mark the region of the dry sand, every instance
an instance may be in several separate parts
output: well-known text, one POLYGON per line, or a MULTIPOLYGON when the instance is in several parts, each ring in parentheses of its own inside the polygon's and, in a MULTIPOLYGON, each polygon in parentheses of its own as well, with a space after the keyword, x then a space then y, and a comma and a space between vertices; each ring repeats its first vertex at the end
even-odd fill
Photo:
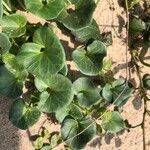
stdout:
MULTIPOLYGON (((123 76, 126 77, 126 59, 125 55, 126 51, 126 46, 125 42, 126 32, 125 26, 126 22, 126 15, 124 9, 118 6, 117 0, 110 0, 102 0, 99 4, 94 15, 94 17, 98 23, 100 28, 102 32, 107 31, 112 31, 113 35, 113 45, 108 47, 108 57, 113 59, 114 64, 113 66, 113 70, 116 74, 115 77, 123 76), (112 6, 112 3, 115 10, 110 10, 110 6, 112 6), (113 29, 111 25, 115 26, 113 29)), ((28 130, 24 131, 18 129, 14 127, 8 119, 8 114, 10 106, 11 106, 12 100, 8 100, 7 98, 1 97, 0 100, 0 150, 33 150, 32 144, 29 139, 29 136, 37 134, 39 129, 43 123, 47 118, 43 114, 38 123, 28 130)), ((136 129, 131 129, 130 132, 125 131, 114 135, 108 134, 102 135, 99 137, 95 137, 93 141, 86 146, 85 150, 142 150, 142 131, 141 127, 134 128, 136 129)), ((137 125, 142 121, 143 105, 143 101, 139 98, 138 94, 134 94, 123 108, 123 114, 124 118, 129 120, 132 125, 137 125)), ((70 38, 66 35, 64 36, 61 31, 57 30, 57 34, 59 38, 60 38, 65 49, 68 50, 68 46, 73 49, 76 46, 70 42, 70 38)), ((150 118, 146 116, 146 142, 147 150, 150 150, 150 118)), ((51 131, 55 131, 59 130, 59 126, 52 124, 51 125, 49 121, 45 121, 47 122, 43 124, 51 131)), ((35 22, 35 19, 38 23, 38 18, 33 18, 32 15, 28 14, 28 18, 31 22, 35 22)), ((144 72, 146 73, 150 72, 150 68, 144 68, 144 72)), ((75 70, 74 64, 69 62, 71 65, 71 70, 75 70)), ((131 78, 138 79, 134 73, 131 78)), ((56 148, 56 150, 62 150, 61 146, 56 148)), ((128 61, 130 58, 128 55, 128 61)), ((73 76, 73 74, 70 75, 73 76)), ((150 109, 150 103, 149 106, 150 109)))

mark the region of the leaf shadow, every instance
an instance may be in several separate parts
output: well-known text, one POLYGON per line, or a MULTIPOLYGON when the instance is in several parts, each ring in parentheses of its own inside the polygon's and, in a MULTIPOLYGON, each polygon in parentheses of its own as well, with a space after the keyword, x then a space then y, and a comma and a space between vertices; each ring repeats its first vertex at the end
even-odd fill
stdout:
POLYGON ((8 113, 9 115, 9 110, 12 104, 13 100, 11 99, 9 99, 0 95, 0 150, 17 150, 19 149, 19 145, 21 134, 20 136, 19 129, 14 126, 13 125, 9 120, 8 113))
POLYGON ((117 133, 118 134, 113 134, 109 133, 103 134, 95 138, 88 144, 90 146, 88 147, 94 148, 98 147, 100 150, 100 147, 102 146, 102 142, 104 139, 104 142, 108 145, 110 145, 112 140, 113 141, 114 141, 116 149, 117 148, 118 148, 122 145, 122 141, 120 137, 120 135, 124 134, 124 130, 117 133))
POLYGON ((125 21, 121 15, 117 15, 118 20, 119 24, 118 31, 120 34, 123 30, 124 25, 125 27, 125 21))
POLYGON ((135 94, 133 101, 132 99, 132 104, 136 110, 139 110, 142 106, 142 102, 141 98, 139 94, 137 94, 136 96, 135 94))

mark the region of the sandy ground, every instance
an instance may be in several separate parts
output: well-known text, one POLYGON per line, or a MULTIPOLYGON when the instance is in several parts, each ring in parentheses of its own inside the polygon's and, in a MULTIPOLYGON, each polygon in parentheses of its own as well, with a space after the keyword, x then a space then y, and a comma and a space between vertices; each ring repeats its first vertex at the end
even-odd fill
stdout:
MULTIPOLYGON (((108 47, 108 57, 112 59, 114 63, 113 67, 113 71, 116 77, 122 76, 126 77, 126 59, 125 55, 126 51, 125 39, 126 35, 125 25, 126 21, 126 15, 123 9, 118 6, 117 0, 110 0, 102 0, 99 4, 94 15, 94 17, 98 23, 100 28, 102 32, 112 31, 113 35, 113 45, 108 47), (110 10, 110 6, 115 8, 115 10, 110 10), (111 25, 115 26, 113 29, 111 25)), ((28 130, 24 131, 18 129, 12 125, 8 119, 8 114, 10 106, 11 106, 12 100, 8 100, 7 98, 1 97, 0 100, 0 150, 33 150, 32 144, 30 141, 29 136, 37 134, 41 126, 46 119, 46 116, 42 115, 38 123, 28 130)), ((99 137, 95 137, 91 143, 86 146, 85 150, 142 150, 142 131, 141 127, 139 127, 130 130, 130 132, 125 131, 114 135, 108 134, 102 135, 99 137)), ((134 94, 123 108, 123 114, 124 118, 129 120, 132 125, 138 125, 142 120, 143 107, 143 103, 139 97, 138 94, 134 94)), ((70 42, 70 37, 63 35, 58 29, 56 32, 66 50, 69 50, 68 46, 74 49, 76 45, 70 42)), ((146 117, 146 142, 147 150, 150 150, 150 118, 146 117)), ((48 121, 46 121, 45 126, 51 131, 59 130, 59 126, 52 124, 48 121)), ((30 15, 27 16, 31 23, 39 20, 34 18, 30 15)), ((144 67, 144 72, 146 73, 150 72, 150 69, 144 67)), ((71 65, 71 70, 75 70, 74 64, 69 62, 71 65)), ((56 150, 62 150, 61 146, 56 148, 56 150)), ((136 80, 136 75, 133 74, 131 78, 135 78, 136 80)), ((128 61, 130 58, 128 55, 128 61)), ((73 74, 70 75, 73 76, 73 74)), ((149 106, 150 109, 150 103, 149 106)))

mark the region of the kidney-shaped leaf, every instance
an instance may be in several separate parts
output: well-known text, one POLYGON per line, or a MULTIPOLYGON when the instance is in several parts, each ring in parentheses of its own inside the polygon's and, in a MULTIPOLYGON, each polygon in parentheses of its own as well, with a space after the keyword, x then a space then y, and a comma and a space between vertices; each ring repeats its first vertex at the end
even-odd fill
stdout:
POLYGON ((73 94, 72 85, 71 81, 64 76, 60 74, 56 74, 48 78, 42 79, 43 80, 36 78, 35 80, 35 84, 38 90, 42 92, 40 96, 40 100, 38 106, 41 111, 46 112, 54 112, 58 110, 67 105, 69 105, 73 98, 73 94))
POLYGON ((4 53, 8 52, 11 46, 11 44, 7 35, 3 33, 0 33, 0 54, 4 54, 4 53))
POLYGON ((35 107, 31 107, 26 104, 22 99, 18 99, 12 104, 9 114, 9 118, 12 123, 17 127, 24 130, 30 127, 35 124, 38 120, 41 114, 39 110, 35 107))
POLYGON ((18 37, 22 36, 25 32, 26 30, 26 26, 25 28, 27 21, 25 17, 25 16, 18 14, 10 14, 12 15, 4 16, 3 17, 2 22, 1 26, 2 24, 2 31, 6 33, 9 37, 18 37))
POLYGON ((41 27, 36 31, 35 32, 33 38, 33 42, 35 43, 27 43, 23 44, 17 57, 18 57, 19 62, 23 64, 28 71, 33 74, 39 76, 47 76, 47 77, 60 71, 63 67, 65 63, 65 55, 64 50, 59 40, 53 32, 49 27, 41 27))
POLYGON ((115 105, 120 106, 124 105, 127 101, 133 92, 134 91, 133 86, 130 82, 125 82, 127 81, 123 78, 119 78, 121 79, 116 80, 110 84, 106 84, 102 91, 102 97, 106 100, 112 103, 114 102, 115 105))
POLYGON ((91 23, 92 19, 92 16, 95 9, 96 5, 94 0, 85 0, 87 1, 83 0, 77 1, 78 0, 72 1, 74 0, 70 0, 70 1, 69 5, 71 4, 71 7, 69 10, 68 9, 69 6, 65 7, 67 8, 63 10, 60 14, 57 19, 62 23, 63 23, 65 27, 71 30, 74 30, 85 27, 86 26, 91 23), (72 7, 75 6, 75 9, 73 8, 72 7))
POLYGON ((75 119, 79 119, 83 118, 83 116, 80 109, 77 105, 71 103, 69 106, 64 107, 57 111, 56 111, 55 115, 57 120, 60 122, 62 122, 65 118, 65 117, 69 115, 70 116, 74 118, 75 119))
POLYGON ((64 141, 68 140, 67 141, 66 143, 73 149, 83 149, 89 141, 93 138, 96 133, 96 126, 97 125, 93 124, 88 128, 87 127, 93 122, 93 120, 89 118, 85 118, 79 121, 75 120, 71 118, 66 118, 63 122, 61 128, 61 134, 64 141), (86 127, 87 129, 85 131, 79 135, 76 135, 85 129, 86 127), (74 137, 75 136, 77 137, 74 137))
POLYGON ((93 18, 93 21, 88 25, 84 27, 74 31, 71 32, 75 35, 76 39, 77 40, 81 42, 84 42, 90 40, 90 39, 99 40, 101 39, 100 31, 98 26, 95 20, 93 18))
POLYGON ((110 133, 115 133, 120 131, 124 129, 125 128, 125 124, 123 119, 121 115, 116 111, 112 112, 110 111, 108 112, 107 112, 103 115, 102 128, 106 131, 110 133))
POLYGON ((24 0, 26 8, 27 8, 27 10, 40 17, 48 20, 56 18, 61 12, 63 10, 65 6, 64 4, 64 0, 24 0))
POLYGON ((73 84, 73 88, 75 96, 76 95, 78 103, 82 106, 85 107, 90 107, 97 102, 101 100, 101 97, 99 93, 99 90, 90 79, 86 78, 81 78, 77 79, 73 84))
POLYGON ((19 97, 22 93, 23 85, 22 81, 20 81, 18 77, 17 77, 12 73, 4 66, 0 66, 0 94, 1 94, 10 98, 15 98, 19 97))
POLYGON ((87 50, 83 49, 84 48, 80 49, 77 49, 74 51, 72 56, 75 63, 78 68, 83 74, 91 76, 98 75, 100 71, 102 68, 103 62, 102 64, 103 60, 103 59, 106 55, 106 46, 100 41, 95 41, 87 47, 87 50))

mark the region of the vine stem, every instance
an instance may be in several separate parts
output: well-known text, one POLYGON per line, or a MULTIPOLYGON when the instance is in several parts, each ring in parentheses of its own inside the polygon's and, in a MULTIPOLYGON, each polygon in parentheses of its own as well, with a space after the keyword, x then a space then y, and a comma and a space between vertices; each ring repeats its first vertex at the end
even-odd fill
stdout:
MULTIPOLYGON (((129 1, 125 0, 126 12, 126 17, 127 19, 126 24, 127 22, 126 31, 126 62, 128 62, 128 53, 129 39, 129 11, 128 2, 129 1)), ((126 70, 126 74, 128 74, 128 70, 127 68, 126 70)), ((128 68, 128 63, 126 63, 127 66, 126 67, 128 68)))
POLYGON ((144 87, 142 80, 141 73, 140 69, 136 61, 136 60, 133 55, 132 56, 134 60, 136 70, 138 78, 139 78, 140 84, 140 90, 139 88, 140 91, 141 99, 145 100, 144 101, 144 106, 143 117, 141 125, 143 134, 143 150, 146 150, 146 139, 145 124, 145 119, 147 111, 147 99, 144 87))

